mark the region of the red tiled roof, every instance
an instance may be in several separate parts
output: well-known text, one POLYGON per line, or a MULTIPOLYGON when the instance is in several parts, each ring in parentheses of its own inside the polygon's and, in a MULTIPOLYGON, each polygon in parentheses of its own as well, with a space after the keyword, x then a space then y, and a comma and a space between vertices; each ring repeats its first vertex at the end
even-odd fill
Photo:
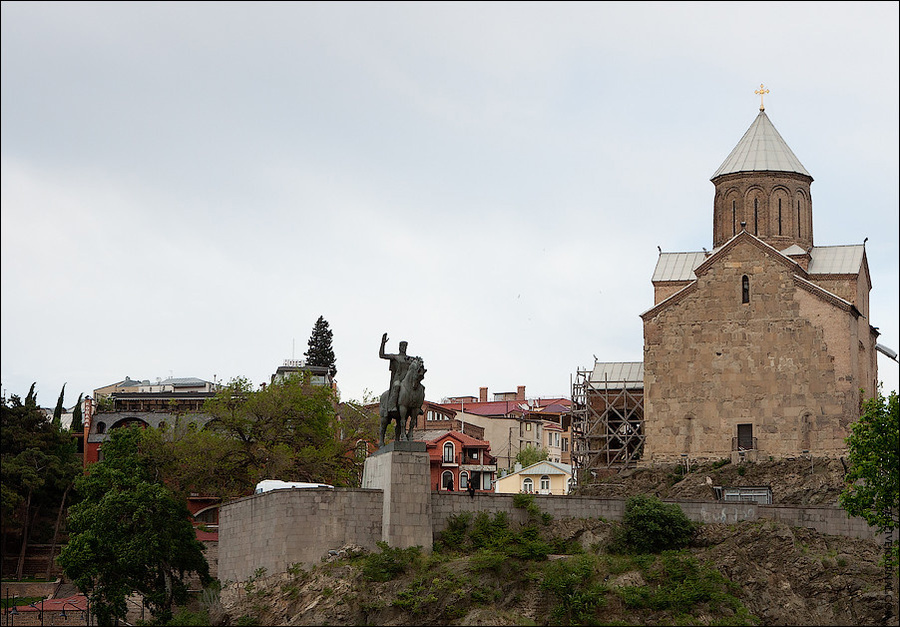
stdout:
POLYGON ((218 531, 205 531, 198 528, 194 530, 198 541, 218 541, 218 531))
POLYGON ((532 411, 563 413, 567 412, 571 402, 568 398, 557 397, 559 398, 498 401, 457 403, 450 403, 440 404, 441 407, 483 416, 506 416, 514 412, 522 412, 526 413, 532 411))
POLYGON ((485 440, 480 440, 458 431, 452 430, 437 430, 429 431, 418 431, 414 436, 417 440, 424 441, 428 447, 436 446, 440 442, 447 439, 449 437, 454 439, 465 447, 472 448, 482 448, 489 449, 490 443, 485 440))
POLYGON ((15 606, 18 612, 51 611, 57 612, 64 609, 74 611, 87 610, 87 597, 83 594, 78 594, 69 597, 50 599, 45 599, 34 604, 34 606, 30 605, 15 606))

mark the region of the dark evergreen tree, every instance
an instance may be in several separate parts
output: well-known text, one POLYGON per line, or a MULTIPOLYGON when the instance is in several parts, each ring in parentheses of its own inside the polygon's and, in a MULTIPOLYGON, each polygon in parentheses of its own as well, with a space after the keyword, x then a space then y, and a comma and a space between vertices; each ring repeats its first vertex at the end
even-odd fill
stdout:
POLYGON ((84 428, 82 414, 82 398, 83 394, 80 394, 77 402, 73 410, 73 415, 70 430, 74 433, 82 432, 84 428))
POLYGON ((64 383, 55 408, 52 421, 54 426, 59 429, 61 425, 61 418, 63 410, 65 387, 65 383, 64 383))
POLYGON ((328 367, 333 378, 336 373, 336 362, 332 346, 332 332, 329 327, 329 323, 321 315, 316 322, 312 331, 308 344, 308 351, 304 353, 307 365, 314 366, 328 367))

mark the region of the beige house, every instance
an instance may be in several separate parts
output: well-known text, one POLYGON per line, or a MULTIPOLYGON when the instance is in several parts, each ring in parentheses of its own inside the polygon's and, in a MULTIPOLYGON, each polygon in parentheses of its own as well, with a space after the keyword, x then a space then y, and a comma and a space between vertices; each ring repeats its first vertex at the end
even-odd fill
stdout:
POLYGON ((876 330, 869 318, 869 293, 871 287, 864 242, 839 246, 814 246, 810 184, 814 181, 761 109, 747 132, 711 179, 716 188, 713 210, 713 249, 700 252, 661 252, 653 276, 655 305, 643 314, 645 438, 642 463, 731 457, 734 461, 799 456, 837 457, 843 455, 850 425, 858 418, 860 403, 877 392, 876 330))
POLYGON ((572 467, 568 464, 546 461, 541 461, 498 478, 495 485, 495 492, 508 494, 523 493, 562 495, 568 494, 572 479, 572 467))

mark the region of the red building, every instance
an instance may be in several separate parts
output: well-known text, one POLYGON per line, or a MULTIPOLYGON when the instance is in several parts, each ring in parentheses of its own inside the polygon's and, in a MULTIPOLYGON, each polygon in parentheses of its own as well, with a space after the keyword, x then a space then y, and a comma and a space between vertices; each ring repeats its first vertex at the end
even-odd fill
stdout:
POLYGON ((490 455, 490 443, 455 430, 425 430, 414 432, 414 439, 425 442, 430 461, 430 473, 431 483, 436 491, 466 491, 470 483, 475 486, 476 491, 492 491, 497 471, 496 459, 490 455))

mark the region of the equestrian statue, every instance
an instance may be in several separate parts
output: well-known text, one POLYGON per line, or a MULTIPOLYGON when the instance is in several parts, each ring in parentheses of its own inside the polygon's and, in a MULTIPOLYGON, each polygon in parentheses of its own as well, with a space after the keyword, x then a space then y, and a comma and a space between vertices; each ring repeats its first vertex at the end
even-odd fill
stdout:
POLYGON ((408 343, 404 341, 399 342, 399 353, 395 354, 385 353, 384 349, 388 339, 387 332, 382 337, 379 357, 389 361, 391 374, 390 387, 380 397, 380 432, 379 447, 384 446, 387 427, 392 420, 396 421, 394 441, 412 441, 413 430, 419 415, 423 413, 422 407, 425 396, 422 380, 426 371, 422 357, 407 355, 406 351, 408 343))

